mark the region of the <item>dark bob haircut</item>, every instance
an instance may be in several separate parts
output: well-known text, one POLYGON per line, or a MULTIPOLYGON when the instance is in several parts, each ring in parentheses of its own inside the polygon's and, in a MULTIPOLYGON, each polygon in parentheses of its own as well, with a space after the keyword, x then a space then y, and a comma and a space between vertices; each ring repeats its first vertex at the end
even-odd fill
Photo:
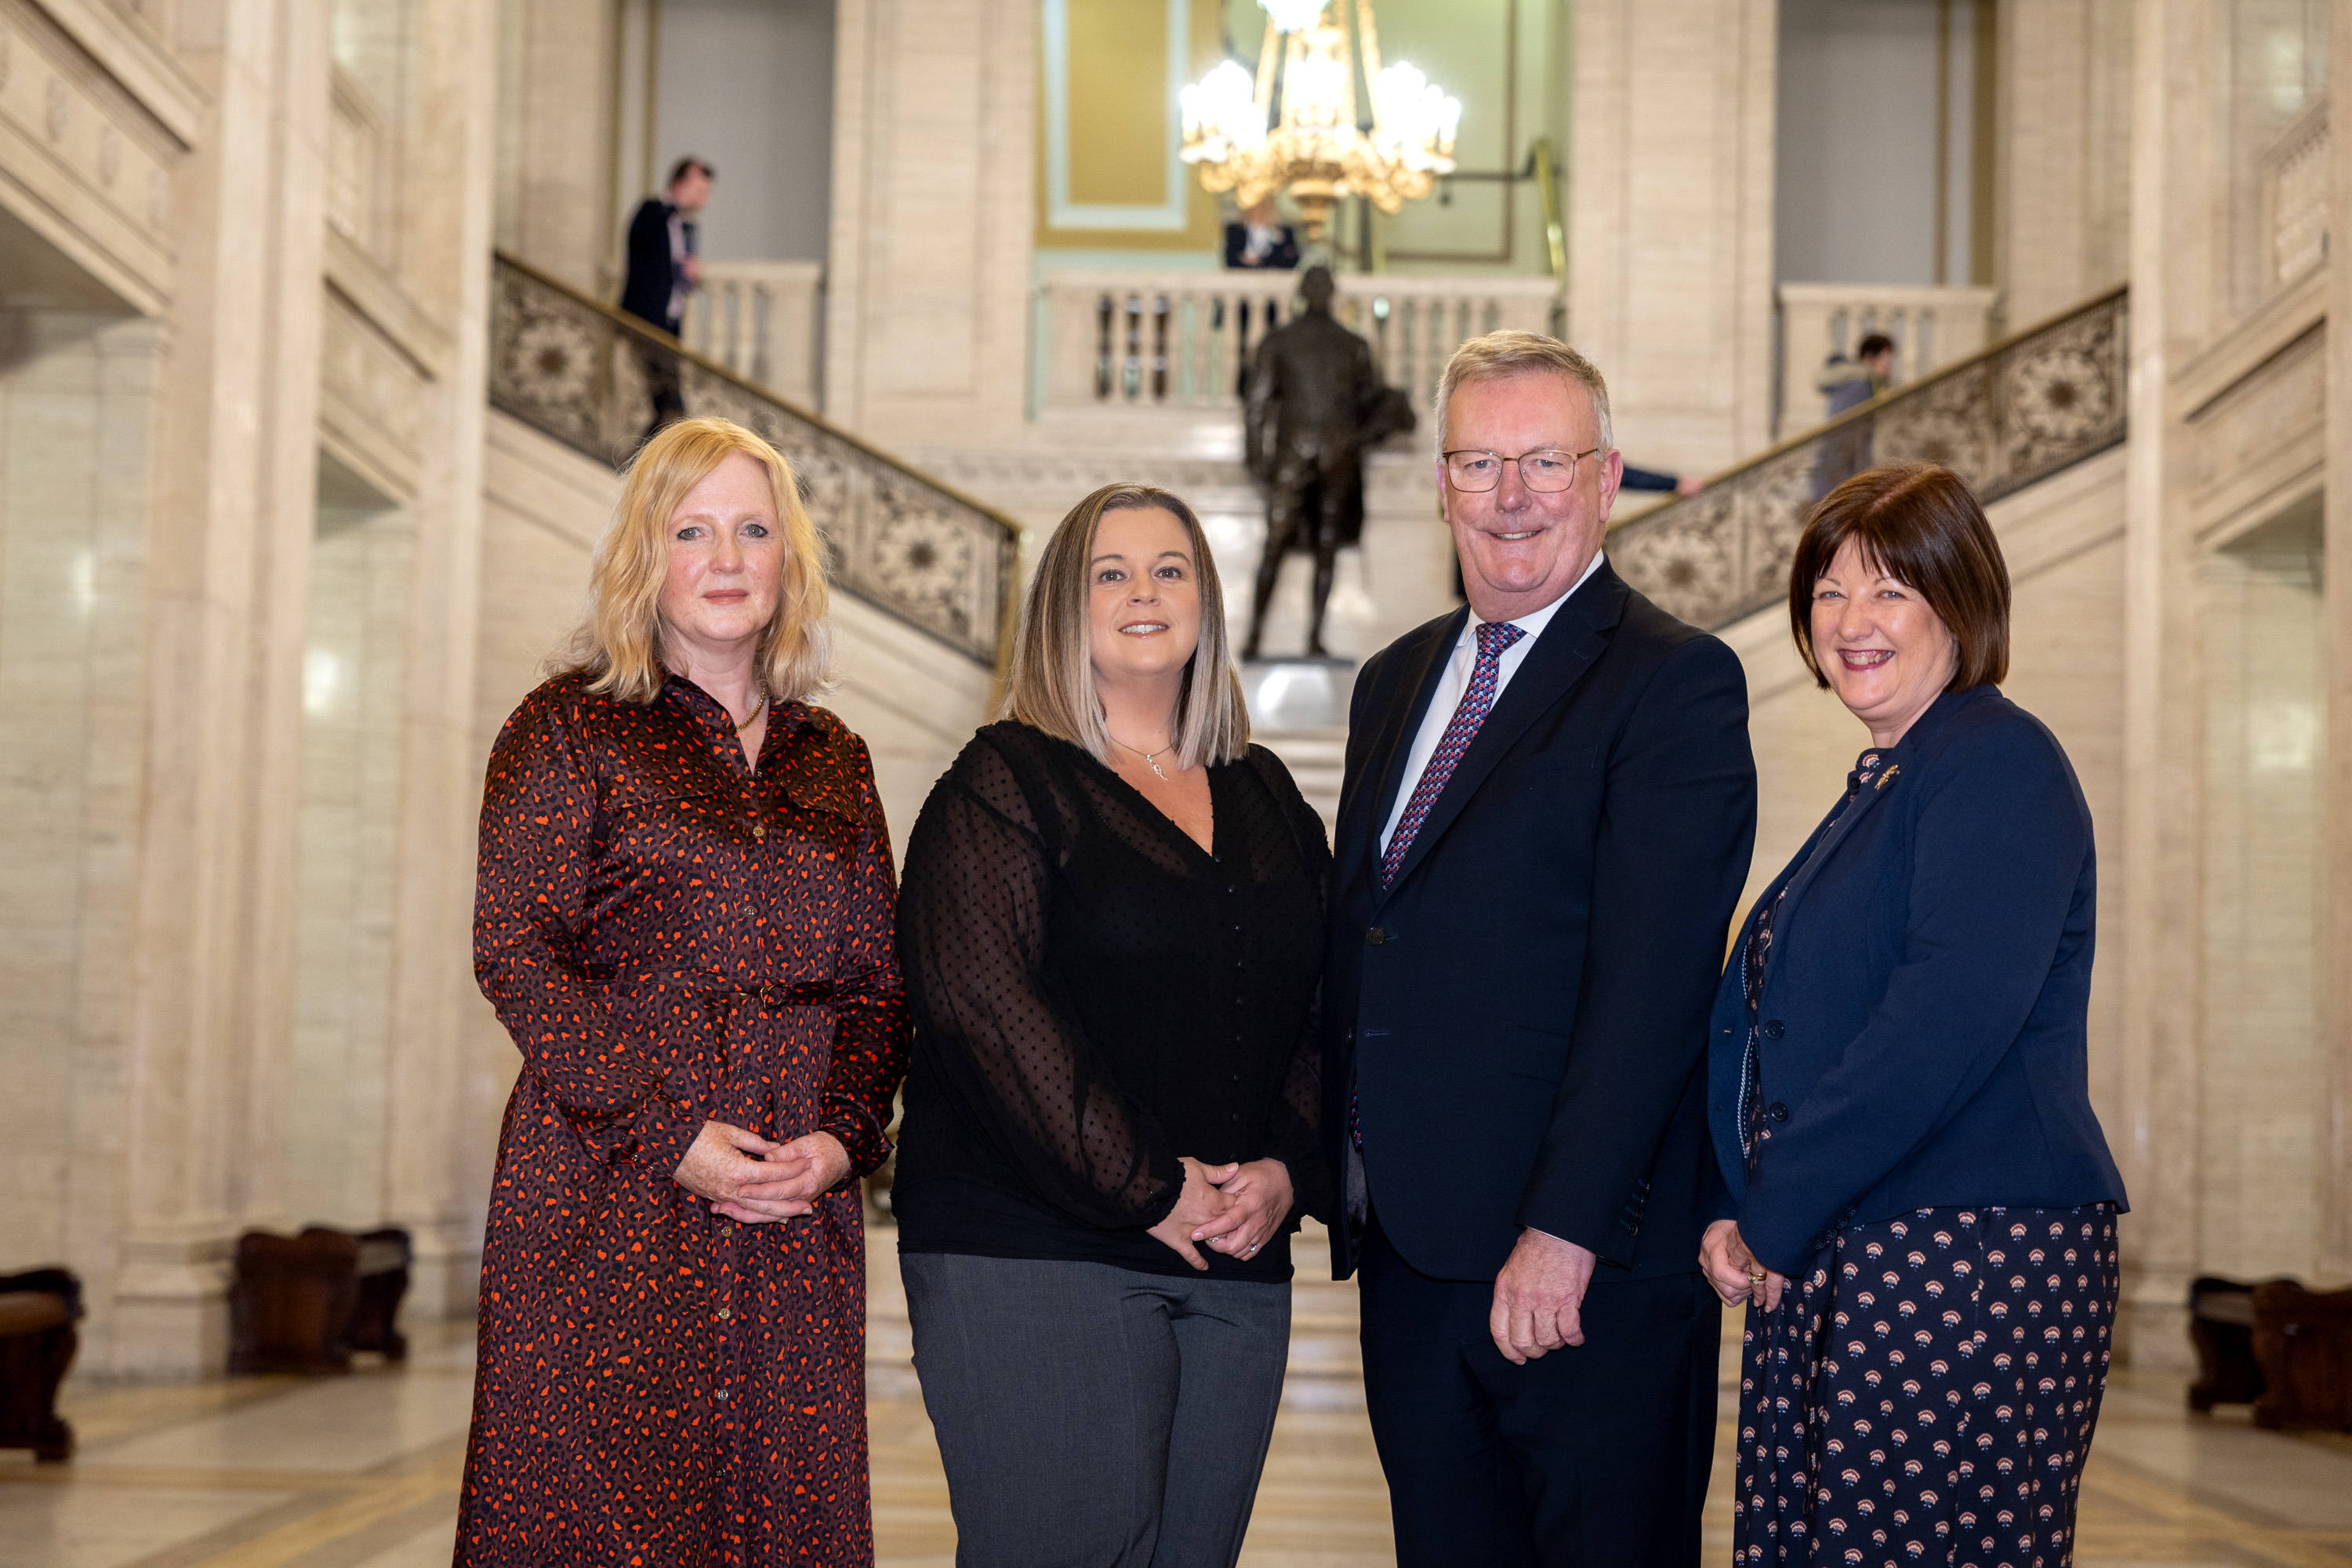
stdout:
POLYGON ((1814 586, 1849 540, 1858 544, 1865 564, 1919 593, 1958 642, 1957 668, 1947 689, 1957 692, 2006 679, 2011 588, 2001 550, 1981 506, 1957 473, 1937 464, 1904 464, 1870 468, 1843 482, 1816 505, 1797 544, 1791 567, 1789 601, 1792 633, 1800 655, 1822 689, 1829 686, 1812 645, 1811 617, 1814 586))

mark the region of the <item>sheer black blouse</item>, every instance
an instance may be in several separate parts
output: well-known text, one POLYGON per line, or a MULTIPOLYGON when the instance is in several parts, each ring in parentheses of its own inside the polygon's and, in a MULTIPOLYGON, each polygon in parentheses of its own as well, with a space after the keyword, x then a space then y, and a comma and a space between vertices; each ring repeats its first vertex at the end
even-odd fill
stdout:
POLYGON ((1208 771, 1213 816, 1212 855, 1086 751, 1013 721, 983 727, 932 792, 910 836, 902 879, 896 937, 916 1032, 893 1197, 902 1251, 1096 1260, 1149 1272, 1191 1274, 1188 1264, 1145 1232, 1172 1211, 1181 1186, 1181 1155, 1212 1164, 1275 1157, 1288 1166, 1297 1207, 1277 1238, 1246 1263, 1202 1247, 1214 1277, 1287 1279, 1289 1235, 1300 1211, 1328 1216, 1331 1186, 1320 1155, 1318 999, 1328 849, 1321 825, 1278 760, 1263 749, 1208 771))

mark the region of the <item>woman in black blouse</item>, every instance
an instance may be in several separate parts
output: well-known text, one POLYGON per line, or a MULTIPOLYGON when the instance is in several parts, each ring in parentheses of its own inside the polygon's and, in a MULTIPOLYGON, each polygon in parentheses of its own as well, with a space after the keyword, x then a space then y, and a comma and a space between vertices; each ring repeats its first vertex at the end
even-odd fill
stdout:
POLYGON ((1118 485, 1093 493, 1064 520, 1041 557, 1017 639, 1005 720, 982 730, 929 795, 908 847, 897 937, 917 1032, 894 1197, 919 1374, 944 1459, 962 1564, 1230 1564, 1238 1556, 1279 1399, 1289 1327, 1289 1237, 1301 1213, 1328 1215, 1329 1186, 1319 1155, 1318 993, 1327 848, 1322 828, 1278 759, 1250 745, 1214 566, 1196 519, 1173 494, 1118 485))

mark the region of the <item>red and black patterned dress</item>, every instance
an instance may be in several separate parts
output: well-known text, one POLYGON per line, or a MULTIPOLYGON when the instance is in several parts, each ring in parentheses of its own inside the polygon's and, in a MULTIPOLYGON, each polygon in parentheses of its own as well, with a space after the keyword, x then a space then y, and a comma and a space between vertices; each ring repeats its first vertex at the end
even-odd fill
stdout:
POLYGON ((893 948, 894 879, 886 828, 864 744, 829 713, 793 703, 775 709, 754 772, 721 705, 674 676, 650 704, 589 696, 577 678, 553 679, 525 699, 492 751, 483 807, 475 931, 477 977, 525 1058, 504 1121, 485 1247, 477 1395, 457 1552, 458 1564, 756 1568, 773 1563, 870 1564, 873 1557, 864 1395, 864 1259, 859 1196, 854 1181, 819 1199, 814 1215, 753 1226, 719 1216, 674 1181, 675 1169, 707 1119, 784 1141, 823 1129, 839 1138, 860 1175, 883 1162, 891 1100, 905 1068, 908 1030, 893 948))

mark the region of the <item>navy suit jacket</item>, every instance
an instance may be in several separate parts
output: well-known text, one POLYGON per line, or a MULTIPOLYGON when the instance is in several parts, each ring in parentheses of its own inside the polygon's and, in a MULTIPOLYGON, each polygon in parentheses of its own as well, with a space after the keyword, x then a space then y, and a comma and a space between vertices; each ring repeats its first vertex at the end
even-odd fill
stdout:
POLYGON ((680 318, 670 313, 680 269, 672 253, 668 225, 674 207, 660 196, 647 197, 635 213, 627 234, 626 264, 621 310, 675 334, 680 326, 680 318))
MULTIPOLYGON (((1379 887, 1380 842, 1412 743, 1468 614, 1461 609, 1411 632, 1366 663, 1355 686, 1337 837, 1324 996, 1326 1152, 1347 1178, 1349 1087, 1358 1090, 1370 1206, 1396 1251, 1423 1273, 1454 1280, 1493 1279, 1528 1226, 1596 1251, 1603 1280, 1694 1270, 1712 1161, 1704 1119, 1706 1014, 1729 921, 1752 854, 1755 791, 1743 668, 1724 644, 1660 611, 1603 564, 1560 605, 1507 685, 1418 833, 1391 889, 1379 887)), ((1336 1275, 1352 1271, 1359 1237, 1346 1221, 1332 1227, 1336 1275)))
POLYGON ((2088 1098, 2086 1025, 2095 922, 2095 868, 2091 815, 2063 749, 2046 728, 1989 685, 1941 696, 1884 757, 1874 781, 1822 825, 1749 912, 1719 986, 1711 1019, 1708 1116, 1724 1189, 1716 1212, 1738 1219, 1743 1241, 1771 1269, 1796 1276, 1843 1221, 1881 1219, 1918 1207, 1997 1205, 2066 1206, 2126 1197, 2088 1098), (1758 1013, 1760 1097, 1767 1110, 1754 1178, 1748 1178, 1739 1139, 1739 1083, 1748 1024, 1740 960, 1756 921, 1785 886, 1758 1013))

